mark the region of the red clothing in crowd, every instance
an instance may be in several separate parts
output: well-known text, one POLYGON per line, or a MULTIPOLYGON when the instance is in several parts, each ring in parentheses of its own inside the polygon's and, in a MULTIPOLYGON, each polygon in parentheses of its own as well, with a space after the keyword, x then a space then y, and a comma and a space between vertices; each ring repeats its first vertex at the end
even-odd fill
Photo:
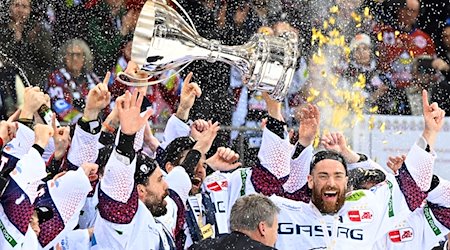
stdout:
POLYGON ((58 116, 58 119, 66 122, 73 123, 77 121, 82 115, 85 104, 85 100, 88 94, 89 90, 93 88, 97 84, 101 82, 95 73, 83 73, 79 78, 73 78, 65 68, 55 70, 50 76, 46 90, 50 97, 52 108, 58 116))
POLYGON ((379 56, 378 58, 379 68, 388 75, 390 74, 393 82, 400 88, 408 86, 412 80, 412 74, 414 58, 419 56, 426 55, 433 56, 435 53, 435 46, 430 36, 426 33, 419 29, 414 29, 408 33, 395 30, 392 26, 378 26, 373 29, 377 38, 379 56))

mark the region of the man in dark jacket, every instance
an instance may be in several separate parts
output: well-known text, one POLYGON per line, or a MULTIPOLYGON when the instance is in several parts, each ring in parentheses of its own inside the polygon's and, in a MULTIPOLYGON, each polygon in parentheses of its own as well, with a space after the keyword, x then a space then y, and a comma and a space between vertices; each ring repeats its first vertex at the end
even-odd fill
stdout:
POLYGON ((232 231, 230 234, 218 238, 205 240, 190 247, 191 250, 221 249, 239 249, 243 250, 252 249, 257 249, 268 250, 275 249, 273 247, 277 239, 278 221, 277 217, 279 212, 279 209, 271 200, 264 196, 259 194, 252 194, 238 199, 232 208, 230 218, 230 227, 232 231))

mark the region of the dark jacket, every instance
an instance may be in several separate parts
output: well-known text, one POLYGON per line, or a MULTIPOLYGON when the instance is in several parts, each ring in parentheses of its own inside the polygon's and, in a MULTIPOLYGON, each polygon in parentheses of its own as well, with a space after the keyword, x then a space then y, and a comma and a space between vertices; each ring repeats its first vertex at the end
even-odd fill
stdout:
POLYGON ((234 231, 230 234, 223 236, 219 238, 212 239, 208 239, 204 240, 197 244, 191 246, 188 250, 206 250, 215 249, 226 250, 231 249, 248 250, 252 249, 253 250, 272 250, 276 249, 265 245, 260 242, 253 240, 246 235, 242 233, 234 231))

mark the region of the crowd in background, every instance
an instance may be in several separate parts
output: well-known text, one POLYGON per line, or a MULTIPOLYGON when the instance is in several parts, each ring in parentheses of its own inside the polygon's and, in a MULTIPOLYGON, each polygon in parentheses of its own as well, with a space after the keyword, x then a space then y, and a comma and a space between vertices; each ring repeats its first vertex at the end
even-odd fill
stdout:
MULTIPOLYGON (((287 114, 297 106, 308 102, 310 90, 329 82, 324 69, 339 76, 339 84, 351 85, 363 75, 365 83, 361 91, 365 99, 364 112, 394 115, 421 115, 420 97, 422 89, 429 89, 432 98, 445 110, 450 112, 450 88, 448 84, 450 68, 450 7, 447 2, 418 0, 355 1, 327 0, 318 1, 266 0, 226 1, 203 0, 181 0, 181 4, 190 16, 202 38, 217 40, 226 45, 240 45, 247 41, 254 33, 259 32, 269 35, 280 35, 286 32, 298 33, 301 53, 296 74, 284 104, 287 114), (337 31, 342 41, 337 44, 323 41, 332 40, 337 31), (316 57, 321 53, 329 53, 326 64, 316 57)), ((23 103, 23 88, 27 85, 17 68, 9 62, 14 62, 22 68, 32 85, 42 87, 52 98, 52 107, 61 122, 74 123, 80 118, 88 91, 100 81, 108 70, 112 74, 109 88, 113 96, 111 106, 104 110, 105 116, 113 107, 115 98, 123 93, 127 87, 113 80, 115 75, 125 69, 131 57, 133 32, 144 0, 87 0, 51 1, 8 0, 0 4, 1 75, 0 116, 4 120, 23 103)), ((210 63, 197 60, 179 75, 174 75, 161 84, 149 88, 147 96, 155 111, 152 120, 153 124, 163 125, 176 110, 182 80, 189 71, 194 71, 193 81, 198 82, 204 92, 194 105, 190 119, 211 119, 227 126, 258 127, 257 121, 265 115, 265 105, 260 92, 248 90, 242 82, 239 71, 222 62, 210 63)), ((214 148, 226 144, 244 134, 230 131, 219 133, 214 148)), ((246 131, 245 140, 249 147, 258 147, 260 134, 246 131)), ((288 125, 295 121, 287 115, 288 125)))

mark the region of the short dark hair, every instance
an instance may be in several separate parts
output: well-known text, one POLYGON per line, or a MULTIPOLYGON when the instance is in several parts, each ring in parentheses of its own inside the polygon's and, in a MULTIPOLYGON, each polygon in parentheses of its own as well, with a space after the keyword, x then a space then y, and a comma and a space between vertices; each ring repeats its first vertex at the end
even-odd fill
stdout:
POLYGON ((146 185, 148 181, 149 176, 155 171, 158 166, 158 164, 155 160, 144 154, 140 153, 138 153, 136 158, 136 166, 134 178, 136 184, 146 185))
POLYGON ((310 168, 310 172, 311 174, 316 164, 321 161, 327 159, 335 160, 341 163, 344 167, 346 175, 348 175, 347 165, 345 160, 343 156, 340 154, 332 151, 324 150, 325 151, 320 151, 314 154, 311 161, 310 168))

